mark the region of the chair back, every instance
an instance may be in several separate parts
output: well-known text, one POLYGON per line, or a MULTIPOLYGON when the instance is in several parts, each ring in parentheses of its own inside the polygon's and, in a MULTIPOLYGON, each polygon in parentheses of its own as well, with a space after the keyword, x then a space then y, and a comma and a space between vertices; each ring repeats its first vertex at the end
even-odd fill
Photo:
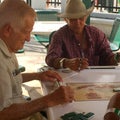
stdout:
POLYGON ((58 12, 59 11, 51 10, 36 10, 36 12, 37 16, 36 21, 60 21, 60 18, 57 16, 58 12))
POLYGON ((49 36, 49 44, 50 44, 53 34, 57 31, 52 31, 49 36))
POLYGON ((50 37, 42 35, 36 34, 34 34, 34 39, 47 49, 48 48, 49 38, 50 37), (47 44, 46 45, 46 43, 47 43, 47 44))
POLYGON ((120 47, 120 18, 117 17, 114 22, 113 25, 112 29, 109 40, 110 40, 110 45, 112 50, 115 51, 119 49, 120 47))

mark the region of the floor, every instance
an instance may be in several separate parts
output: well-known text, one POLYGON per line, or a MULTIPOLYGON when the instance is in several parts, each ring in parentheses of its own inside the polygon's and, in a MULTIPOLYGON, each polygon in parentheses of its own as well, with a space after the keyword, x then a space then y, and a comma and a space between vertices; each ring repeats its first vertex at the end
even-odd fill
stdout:
POLYGON ((38 68, 42 67, 42 66, 46 65, 45 60, 46 52, 46 48, 36 41, 32 38, 30 42, 26 42, 24 46, 24 51, 26 52, 22 53, 16 53, 17 58, 20 65, 25 66, 26 70, 25 72, 36 72, 38 68))
MULTIPOLYGON (((24 71, 27 72, 36 72, 39 68, 44 66, 45 64, 46 66, 45 60, 46 52, 47 52, 45 47, 41 45, 36 41, 35 40, 33 37, 32 35, 31 40, 30 42, 26 42, 24 46, 24 53, 16 53, 16 54, 19 64, 20 65, 24 66, 26 70, 24 71)), ((22 87, 24 97, 25 96, 29 96, 30 94, 31 99, 36 99, 36 98, 41 96, 42 93, 41 84, 38 80, 32 80, 34 81, 24 83, 22 87)))

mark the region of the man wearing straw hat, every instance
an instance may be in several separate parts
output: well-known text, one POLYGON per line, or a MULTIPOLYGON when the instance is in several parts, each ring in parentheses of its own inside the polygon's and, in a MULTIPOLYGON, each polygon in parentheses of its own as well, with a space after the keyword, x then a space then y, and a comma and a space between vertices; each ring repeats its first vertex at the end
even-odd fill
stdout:
POLYGON ((64 18, 65 22, 66 20, 67 25, 64 26, 57 31, 56 31, 52 37, 51 41, 46 58, 46 63, 51 67, 53 67, 57 69, 62 68, 69 68, 73 70, 80 70, 85 68, 89 66, 95 66, 102 65, 100 66, 109 65, 117 65, 117 62, 119 62, 119 59, 114 59, 116 58, 114 54, 112 52, 109 43, 109 41, 103 32, 97 28, 86 24, 87 17, 88 17, 93 10, 94 9, 94 5, 87 9, 86 8, 84 4, 81 0, 67 0, 65 10, 64 12, 58 15, 59 17, 64 18))

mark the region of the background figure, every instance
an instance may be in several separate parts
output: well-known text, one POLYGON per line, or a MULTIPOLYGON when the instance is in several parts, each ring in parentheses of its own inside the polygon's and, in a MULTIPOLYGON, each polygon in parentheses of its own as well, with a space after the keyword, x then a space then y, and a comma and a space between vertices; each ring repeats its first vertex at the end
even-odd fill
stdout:
POLYGON ((60 104, 67 103, 71 102, 74 98, 73 92, 70 87, 61 86, 53 92, 52 93, 37 99, 27 102, 24 98, 23 99, 21 86, 23 82, 25 82, 33 80, 41 80, 53 82, 57 82, 55 80, 62 81, 62 78, 54 71, 50 71, 35 73, 24 73, 22 74, 18 72, 19 68, 18 62, 15 55, 15 52, 23 48, 24 43, 30 41, 30 34, 32 30, 36 16, 35 11, 28 5, 22 0, 4 0, 0 5, 0 58, 0 120, 22 120, 20 119, 29 120, 41 120, 44 118, 38 113, 42 110, 48 107, 54 106, 60 104))
POLYGON ((104 120, 119 120, 120 118, 120 93, 116 93, 116 94, 112 96, 109 102, 108 106, 107 111, 104 117, 104 120))
POLYGON ((94 5, 87 9, 86 8, 84 4, 81 0, 67 0, 66 6, 64 12, 58 15, 59 17, 64 18, 67 24, 68 25, 66 25, 62 27, 53 34, 51 41, 46 58, 46 64, 47 62, 48 66, 53 67, 57 69, 62 68, 69 68, 73 70, 78 70, 86 68, 89 66, 97 66, 116 65, 119 61, 119 59, 114 59, 116 58, 116 54, 113 54, 109 44, 109 41, 106 36, 102 31, 97 28, 93 26, 87 25, 86 22, 87 18, 93 10, 94 9, 94 5))

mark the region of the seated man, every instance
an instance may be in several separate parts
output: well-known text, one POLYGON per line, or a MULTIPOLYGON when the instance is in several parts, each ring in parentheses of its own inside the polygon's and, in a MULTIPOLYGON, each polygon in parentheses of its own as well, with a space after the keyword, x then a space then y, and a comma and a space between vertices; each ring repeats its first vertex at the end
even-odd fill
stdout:
POLYGON ((104 120, 120 120, 120 93, 116 93, 116 94, 112 96, 109 102, 108 106, 107 111, 104 117, 104 120))
POLYGON ((85 6, 81 0, 67 0, 67 1, 64 13, 59 14, 59 17, 64 18, 67 24, 68 25, 66 25, 62 27, 53 34, 51 41, 46 58, 46 64, 47 62, 48 66, 53 67, 57 69, 62 68, 69 68, 73 70, 78 70, 86 68, 89 66, 99 66, 116 65, 119 60, 114 59, 116 55, 114 54, 113 53, 110 47, 109 42, 109 41, 103 32, 94 26, 86 25, 86 22, 87 18, 93 10, 94 8, 94 6, 93 6, 88 9, 85 8, 85 6))
POLYGON ((74 95, 72 89, 69 87, 62 86, 57 89, 53 92, 52 93, 42 97, 28 102, 23 99, 21 86, 23 82, 34 80, 34 79, 54 82, 57 80, 62 82, 62 78, 57 73, 53 71, 49 71, 36 73, 26 73, 20 74, 18 71, 19 65, 18 67, 18 62, 15 55, 15 52, 23 48, 25 41, 29 42, 30 40, 30 34, 32 30, 36 16, 35 11, 28 5, 22 0, 4 0, 0 5, 0 58, 0 120, 42 120, 42 119, 39 113, 42 110, 46 108, 60 104, 68 103, 72 101, 74 99, 74 95))

